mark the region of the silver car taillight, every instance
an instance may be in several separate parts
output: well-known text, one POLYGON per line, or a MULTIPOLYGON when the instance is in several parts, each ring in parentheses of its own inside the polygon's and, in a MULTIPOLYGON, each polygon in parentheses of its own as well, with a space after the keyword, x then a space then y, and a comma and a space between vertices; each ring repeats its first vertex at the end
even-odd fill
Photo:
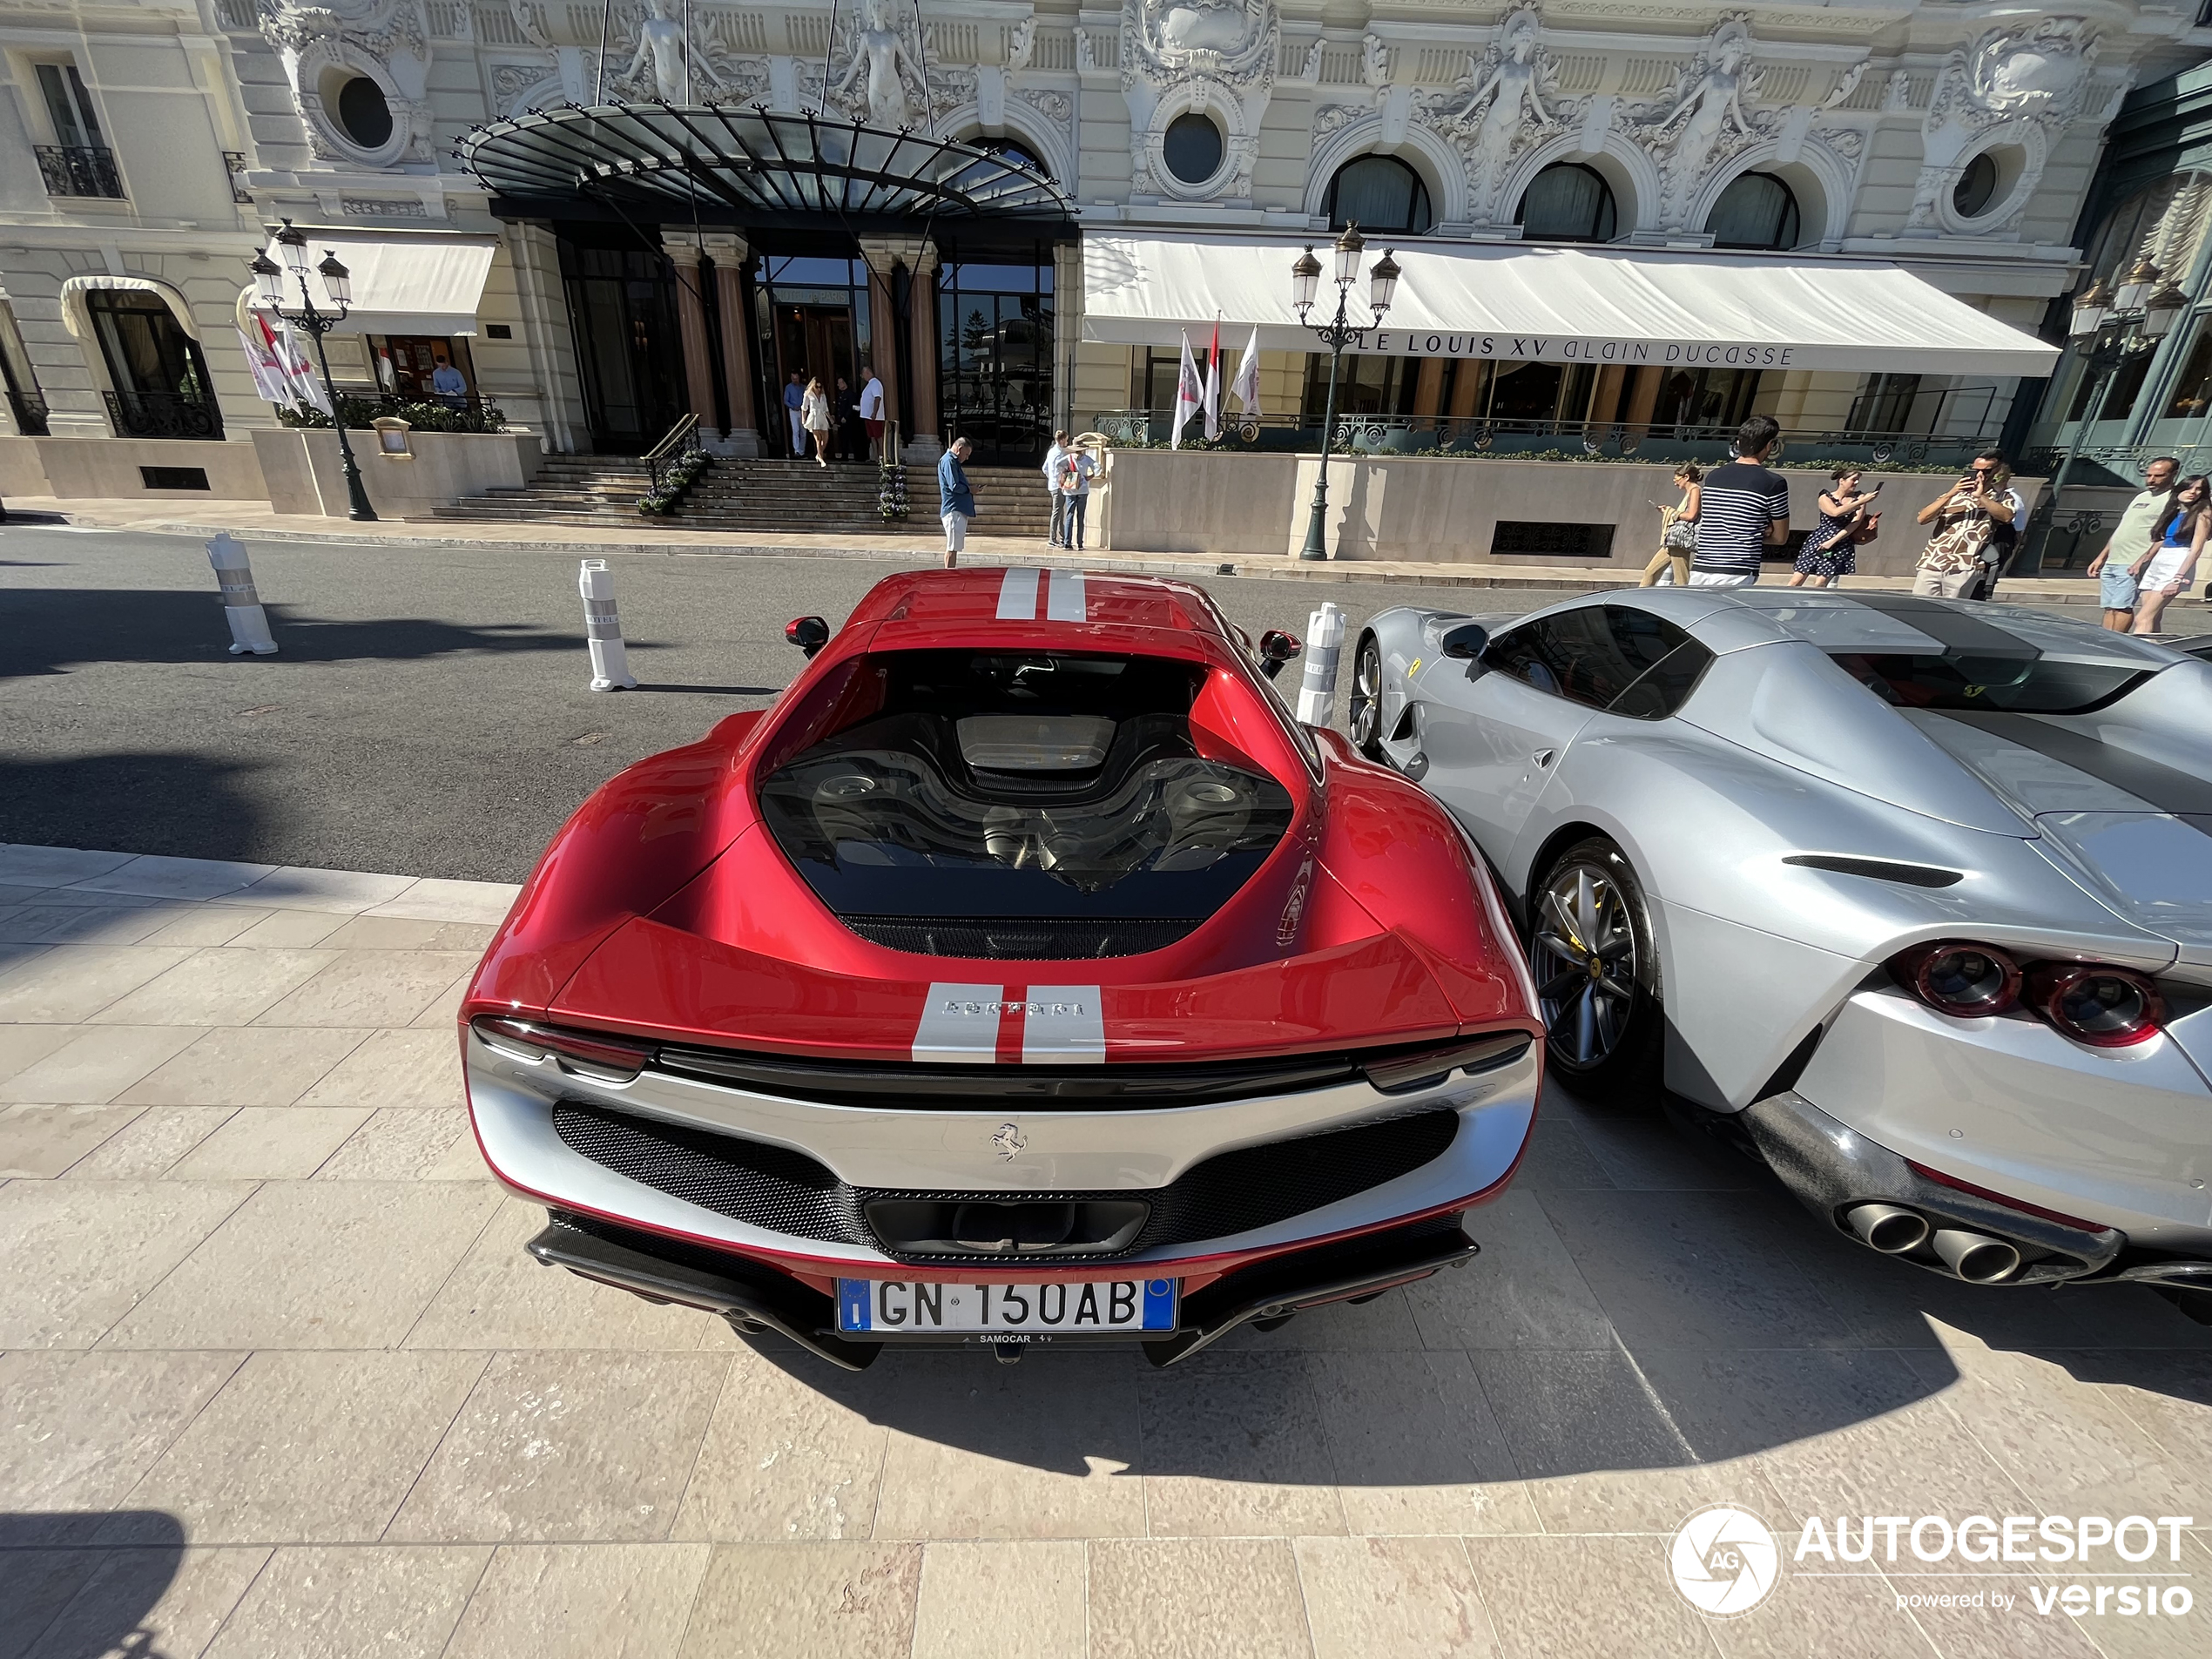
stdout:
POLYGON ((2163 1000, 2153 981, 2134 971, 2096 965, 2046 963, 2034 968, 2027 977, 2027 998, 2031 1007, 2058 1031, 2080 1042, 2099 1047, 2126 1047, 2148 1040, 2162 1028, 2166 1014, 2163 1000))

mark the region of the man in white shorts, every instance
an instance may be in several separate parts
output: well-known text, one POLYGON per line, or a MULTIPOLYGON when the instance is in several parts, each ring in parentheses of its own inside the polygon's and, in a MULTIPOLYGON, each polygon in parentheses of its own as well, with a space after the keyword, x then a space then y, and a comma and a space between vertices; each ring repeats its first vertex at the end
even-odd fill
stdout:
POLYGON ((1708 473, 1703 481, 1696 528, 1696 547, 1689 577, 1690 587, 1740 588, 1757 583, 1765 548, 1783 545, 1788 535, 1789 493, 1787 480, 1761 464, 1779 436, 1779 424, 1768 416, 1755 415, 1739 428, 1736 447, 1738 458, 1708 473))

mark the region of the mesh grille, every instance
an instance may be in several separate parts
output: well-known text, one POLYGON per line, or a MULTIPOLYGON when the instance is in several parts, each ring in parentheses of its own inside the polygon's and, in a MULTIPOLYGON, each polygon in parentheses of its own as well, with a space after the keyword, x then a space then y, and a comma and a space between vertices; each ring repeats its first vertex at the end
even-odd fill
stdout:
POLYGON ((840 919, 861 937, 888 948, 921 955, 985 959, 1062 961, 1127 956, 1164 948, 1188 935, 1198 924, 1197 921, 1130 919, 1103 921, 1049 918, 948 921, 895 916, 845 915, 840 919))
POLYGON ((556 1133, 572 1149, 621 1175, 691 1204, 765 1230, 805 1238, 853 1243, 865 1238, 850 1190, 824 1166, 802 1154, 770 1144, 563 1103, 553 1111, 556 1133))
MULTIPOLYGON (((884 1249, 863 1220, 862 1205, 881 1199, 1150 1200, 1153 1212, 1143 1233, 1123 1251, 1092 1258, 1055 1256, 1054 1263, 1109 1259, 1136 1251, 1223 1237, 1283 1221, 1382 1184, 1442 1156, 1457 1134, 1460 1118, 1450 1109, 1421 1112, 1372 1124, 1230 1151, 1201 1163, 1163 1189, 1010 1194, 850 1188, 805 1155, 735 1136, 685 1128, 564 1103, 555 1109, 555 1128, 564 1143, 587 1157, 645 1185, 717 1213, 788 1236, 884 1249)), ((900 1255, 901 1260, 975 1263, 981 1257, 900 1255)))

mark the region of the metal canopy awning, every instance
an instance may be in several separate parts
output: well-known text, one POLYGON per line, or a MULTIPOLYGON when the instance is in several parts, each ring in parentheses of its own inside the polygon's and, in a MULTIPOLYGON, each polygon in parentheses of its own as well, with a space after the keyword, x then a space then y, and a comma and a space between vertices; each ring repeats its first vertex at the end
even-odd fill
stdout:
POLYGON ((661 219, 755 225, 819 224, 825 216, 860 227, 933 219, 1015 219, 1058 224, 1072 219, 1067 199, 1053 181, 1022 161, 980 145, 752 106, 653 103, 553 108, 477 128, 456 151, 464 165, 496 198, 517 206, 592 201, 661 219))

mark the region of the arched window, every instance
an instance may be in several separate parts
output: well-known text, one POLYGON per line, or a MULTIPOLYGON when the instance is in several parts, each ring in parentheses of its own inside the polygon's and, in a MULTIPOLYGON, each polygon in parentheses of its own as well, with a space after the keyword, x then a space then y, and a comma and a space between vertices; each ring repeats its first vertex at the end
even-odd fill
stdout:
POLYGON ((1793 193, 1781 178, 1757 172, 1741 174, 1725 187, 1710 215, 1705 228, 1715 239, 1715 246, 1725 248, 1785 250, 1796 247, 1800 240, 1800 212, 1793 193))
POLYGON ((1424 234, 1431 228, 1432 212, 1428 193, 1420 176, 1403 160, 1389 156, 1373 155, 1357 158, 1339 170, 1331 183, 1328 206, 1332 228, 1340 230, 1355 220, 1365 233, 1424 234))
POLYGON ((1595 169, 1579 163, 1560 163, 1546 167, 1536 175, 1522 198, 1517 217, 1528 240, 1611 241, 1616 233, 1616 209, 1610 186, 1595 169))

